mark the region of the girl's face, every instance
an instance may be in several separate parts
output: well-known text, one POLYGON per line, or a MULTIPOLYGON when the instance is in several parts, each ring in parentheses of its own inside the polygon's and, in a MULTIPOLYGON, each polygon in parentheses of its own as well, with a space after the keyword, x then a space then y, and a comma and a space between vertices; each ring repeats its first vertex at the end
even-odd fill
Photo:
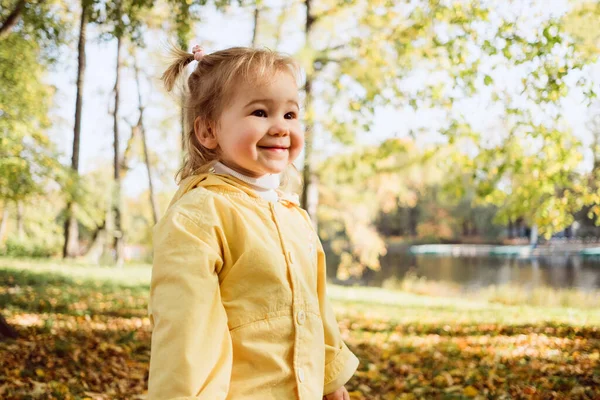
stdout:
POLYGON ((297 158, 304 144, 304 137, 299 119, 299 106, 298 89, 295 81, 290 73, 279 72, 266 84, 258 86, 242 83, 235 89, 233 98, 224 108, 215 132, 215 140, 220 152, 220 161, 240 173, 256 178, 268 174, 280 173, 297 158))

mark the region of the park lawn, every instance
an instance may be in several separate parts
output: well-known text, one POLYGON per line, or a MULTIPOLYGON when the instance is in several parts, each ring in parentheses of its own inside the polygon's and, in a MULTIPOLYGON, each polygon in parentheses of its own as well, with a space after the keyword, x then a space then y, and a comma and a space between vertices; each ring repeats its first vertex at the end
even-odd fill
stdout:
MULTIPOLYGON (((330 286, 329 291, 344 338, 362 362, 359 369, 347 386, 353 399, 468 399, 472 398, 523 399, 600 399, 600 309, 509 306, 466 299, 426 296, 380 289, 330 286)), ((0 259, 0 305, 3 314, 22 336, 16 341, 0 341, 0 399, 131 399, 144 398, 149 357, 151 327, 146 314, 150 269, 147 265, 130 266, 120 269, 90 266, 75 262, 0 259)))

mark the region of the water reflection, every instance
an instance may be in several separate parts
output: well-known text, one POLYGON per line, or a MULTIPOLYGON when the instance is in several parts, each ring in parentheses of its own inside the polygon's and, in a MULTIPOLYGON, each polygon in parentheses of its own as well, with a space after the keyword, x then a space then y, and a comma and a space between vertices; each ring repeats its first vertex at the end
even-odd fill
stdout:
POLYGON ((578 288, 586 290, 593 290, 600 289, 600 260, 575 256, 556 255, 551 257, 524 258, 524 259, 504 257, 458 257, 427 255, 414 255, 406 253, 387 254, 382 260, 380 271, 367 271, 361 283, 371 286, 381 286, 386 279, 393 278, 401 279, 410 271, 429 280, 451 282, 459 284, 466 289, 476 289, 492 285, 511 284, 517 285, 527 288, 546 287, 561 288, 578 288))

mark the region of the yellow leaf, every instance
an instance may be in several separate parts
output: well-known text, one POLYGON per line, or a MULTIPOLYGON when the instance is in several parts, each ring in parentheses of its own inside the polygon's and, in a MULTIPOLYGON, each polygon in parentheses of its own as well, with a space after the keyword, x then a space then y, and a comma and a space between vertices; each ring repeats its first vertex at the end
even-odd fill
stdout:
POLYGON ((364 399, 364 398, 361 392, 357 391, 351 391, 353 392, 349 392, 349 395, 352 400, 359 400, 364 399))
POLYGON ((39 369, 39 368, 35 370, 37 376, 39 377, 43 377, 45 376, 45 372, 41 369, 39 369))
POLYGON ((463 391, 463 393, 465 396, 474 397, 478 395, 478 390, 472 386, 467 386, 463 391))
POLYGON ((412 400, 416 399, 415 395, 411 393, 404 393, 400 395, 399 399, 402 400, 412 400))

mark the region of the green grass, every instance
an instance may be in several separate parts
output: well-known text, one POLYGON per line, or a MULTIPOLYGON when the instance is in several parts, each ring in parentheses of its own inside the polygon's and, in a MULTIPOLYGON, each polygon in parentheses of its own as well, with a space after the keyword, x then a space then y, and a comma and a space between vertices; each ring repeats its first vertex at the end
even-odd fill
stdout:
POLYGON ((600 308, 547 307, 524 305, 508 305, 465 297, 437 297, 378 288, 344 287, 329 285, 328 290, 329 297, 334 303, 338 311, 344 313, 346 309, 351 309, 352 313, 371 317, 375 317, 401 323, 419 322, 424 323, 504 323, 519 324, 544 322, 563 323, 577 325, 600 325, 600 308))
MULTIPOLYGON (((0 291, 0 306, 8 308, 13 307, 41 312, 45 311, 70 312, 77 314, 91 313, 120 306, 125 309, 146 310, 143 301, 147 295, 151 273, 151 266, 142 264, 125 266, 121 268, 94 266, 74 261, 68 262, 53 260, 47 261, 0 258, 0 291), (82 310, 70 306, 85 302, 89 306, 82 310), (27 289, 7 290, 8 285, 27 289), (56 304, 47 303, 49 297, 55 297, 56 304), (63 287, 59 296, 53 294, 57 289, 63 287)), ((328 285, 328 295, 339 312, 344 313, 350 308, 352 313, 403 323, 414 321, 437 323, 445 322, 477 323, 536 323, 541 322, 566 323, 575 325, 600 324, 600 308, 591 302, 588 307, 541 306, 533 304, 515 288, 504 295, 522 299, 521 304, 505 304, 501 301, 488 300, 491 296, 474 296, 452 295, 451 291, 436 290, 443 295, 427 295, 426 282, 419 286, 407 283, 406 288, 417 292, 375 288, 328 285)), ((559 296, 563 291, 548 292, 547 300, 552 303, 552 295, 559 296)), ((497 293, 499 288, 490 287, 481 293, 497 293)), ((598 297, 598 291, 587 294, 591 297, 598 297)))
POLYGON ((82 261, 47 259, 22 259, 6 258, 0 257, 0 269, 6 269, 33 272, 38 275, 51 274, 56 274, 63 275, 76 280, 112 282, 124 286, 132 286, 149 285, 151 273, 151 266, 147 264, 126 264, 123 268, 118 268, 107 266, 96 266, 82 261))

